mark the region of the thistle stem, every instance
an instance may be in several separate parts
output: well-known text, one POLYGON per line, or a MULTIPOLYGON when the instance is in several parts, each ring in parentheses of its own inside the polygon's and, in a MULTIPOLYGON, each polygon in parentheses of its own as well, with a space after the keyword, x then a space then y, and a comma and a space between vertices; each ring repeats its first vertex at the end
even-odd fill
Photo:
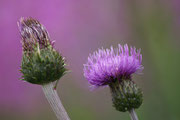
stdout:
POLYGON ((137 114, 136 113, 134 109, 132 109, 128 112, 130 113, 131 120, 138 120, 137 114))
POLYGON ((51 83, 46 84, 42 86, 43 91, 50 105, 55 113, 58 120, 70 120, 70 119, 65 109, 64 108, 58 95, 56 89, 54 89, 54 83, 51 82, 51 83))

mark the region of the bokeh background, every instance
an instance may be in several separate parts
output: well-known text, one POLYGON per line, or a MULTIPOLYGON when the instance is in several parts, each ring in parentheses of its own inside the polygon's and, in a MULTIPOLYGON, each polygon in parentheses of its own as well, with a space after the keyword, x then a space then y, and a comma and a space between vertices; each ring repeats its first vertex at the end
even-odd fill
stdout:
POLYGON ((102 88, 92 91, 89 90, 89 85, 87 81, 83 76, 83 65, 87 60, 88 54, 96 50, 101 47, 108 48, 111 46, 117 47, 117 44, 128 44, 142 49, 144 70, 142 75, 134 75, 133 78, 144 91, 144 100, 143 104, 137 111, 140 120, 180 120, 180 42, 180 0, 0 0, 0 120, 57 120, 43 94, 40 86, 27 83, 19 80, 21 75, 19 71, 22 54, 22 50, 20 40, 20 35, 17 26, 17 22, 21 16, 27 17, 31 16, 39 20, 48 30, 52 40, 56 41, 55 47, 66 57, 68 66, 71 72, 63 77, 60 81, 58 87, 58 92, 64 105, 72 120, 130 120, 128 113, 121 113, 116 111, 112 106, 110 92, 108 88, 102 88))

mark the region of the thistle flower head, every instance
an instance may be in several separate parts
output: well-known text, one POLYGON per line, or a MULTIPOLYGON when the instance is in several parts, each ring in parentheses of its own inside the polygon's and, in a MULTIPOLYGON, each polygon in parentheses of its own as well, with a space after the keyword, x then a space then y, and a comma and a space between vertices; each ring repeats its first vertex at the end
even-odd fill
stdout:
POLYGON ((142 55, 140 54, 140 50, 136 50, 135 46, 134 48, 130 47, 130 50, 127 44, 123 46, 122 47, 119 43, 118 48, 114 49, 112 46, 111 49, 100 49, 92 54, 90 54, 88 58, 88 62, 84 65, 84 76, 86 77, 90 84, 96 87, 108 85, 110 88, 112 96, 112 99, 113 105, 118 111, 125 112, 132 109, 133 108, 139 108, 142 103, 143 99, 142 98, 142 92, 132 80, 131 77, 133 73, 137 73, 142 71, 143 70, 143 66, 141 65, 142 59, 142 55))
POLYGON ((22 39, 23 56, 21 66, 21 71, 23 75, 22 78, 24 80, 34 84, 44 84, 58 80, 58 79, 64 75, 66 71, 65 66, 65 61, 63 57, 55 50, 53 44, 55 42, 50 41, 50 38, 47 31, 43 25, 38 21, 30 17, 28 18, 21 18, 19 22, 18 21, 18 25, 22 39))
POLYGON ((84 65, 84 76, 86 77, 90 84, 97 87, 101 86, 108 85, 114 81, 116 79, 118 79, 120 81, 123 79, 131 79, 132 74, 135 73, 141 72, 143 70, 143 66, 141 65, 142 59, 142 55, 140 54, 140 50, 136 50, 136 48, 131 47, 129 48, 127 44, 123 46, 119 44, 118 46, 119 47, 114 49, 112 46, 111 49, 100 49, 92 54, 90 54, 88 58, 88 62, 84 65))

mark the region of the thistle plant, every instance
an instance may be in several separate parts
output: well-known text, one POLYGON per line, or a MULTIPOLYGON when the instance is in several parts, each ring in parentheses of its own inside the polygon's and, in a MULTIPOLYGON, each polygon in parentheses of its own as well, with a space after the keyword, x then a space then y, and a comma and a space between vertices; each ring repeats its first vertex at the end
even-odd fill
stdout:
POLYGON ((18 25, 22 40, 22 44, 23 52, 21 66, 22 80, 26 81, 33 84, 41 85, 44 93, 47 99, 56 115, 58 120, 70 120, 60 100, 56 90, 56 87, 59 80, 66 72, 67 70, 65 67, 65 60, 57 50, 55 50, 54 45, 54 41, 51 41, 47 31, 43 25, 38 21, 34 19, 29 17, 30 18, 21 18, 19 22, 18 21, 18 25))
POLYGON ((143 99, 143 95, 141 90, 137 85, 132 79, 132 75, 135 73, 139 73, 143 70, 143 66, 141 64, 142 60, 142 56, 140 52, 140 48, 138 51, 134 46, 129 48, 127 44, 123 46, 119 44, 118 46, 119 47, 114 49, 112 46, 110 49, 100 49, 92 54, 89 55, 87 63, 84 66, 84 75, 85 77, 89 82, 92 86, 97 88, 103 86, 109 86, 111 92, 112 98, 113 107, 117 110, 121 112, 124 112, 129 111, 132 120, 138 120, 138 118, 136 114, 134 109, 135 109, 139 108, 142 103, 143 99))

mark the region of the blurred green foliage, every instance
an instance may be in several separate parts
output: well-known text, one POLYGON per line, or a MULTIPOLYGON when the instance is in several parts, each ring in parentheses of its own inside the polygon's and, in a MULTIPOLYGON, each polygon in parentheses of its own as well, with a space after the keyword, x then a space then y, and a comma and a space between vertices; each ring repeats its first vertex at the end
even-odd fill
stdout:
MULTIPOLYGON (((151 79, 147 78, 148 82, 149 80, 152 86, 153 85, 150 89, 150 93, 148 94, 146 99, 143 107, 143 111, 139 113, 139 116, 143 116, 143 119, 148 120, 154 119, 165 120, 178 120, 180 117, 179 110, 180 102, 179 104, 180 98, 180 94, 178 93, 180 90, 179 86, 180 84, 179 77, 180 79, 180 73, 179 69, 180 65, 179 60, 180 62, 180 51, 177 47, 175 41, 179 40, 172 31, 173 27, 173 20, 172 13, 164 6, 160 3, 156 1, 151 8, 147 13, 143 11, 139 5, 134 5, 133 14, 135 14, 134 19, 134 28, 136 39, 139 43, 143 45, 143 50, 145 50, 144 54, 145 58, 144 60, 147 60, 149 66, 145 66, 145 69, 151 68, 150 72, 152 73, 151 79)), ((145 85, 148 86, 149 82, 145 85)))

